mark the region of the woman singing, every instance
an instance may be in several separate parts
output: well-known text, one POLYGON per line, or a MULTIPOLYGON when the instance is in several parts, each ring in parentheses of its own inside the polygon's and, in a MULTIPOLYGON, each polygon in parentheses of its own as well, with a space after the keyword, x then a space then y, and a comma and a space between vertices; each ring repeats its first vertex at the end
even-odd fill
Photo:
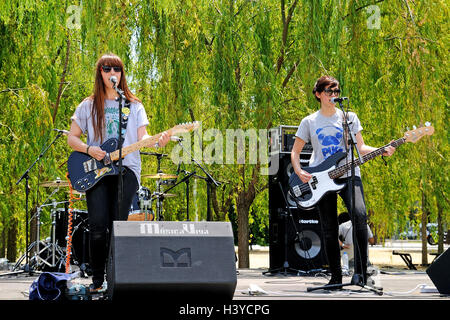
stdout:
MULTIPOLYGON (((119 103, 116 99, 118 95, 110 78, 115 77, 118 88, 122 90, 127 100, 127 105, 123 102, 122 114, 126 115, 127 121, 125 132, 122 131, 124 147, 148 137, 146 126, 149 124, 145 110, 139 99, 132 94, 127 85, 124 66, 120 58, 113 54, 106 54, 99 59, 96 64, 93 94, 80 103, 71 118, 72 122, 68 139, 68 144, 73 150, 85 153, 99 161, 105 157, 106 153, 100 147, 102 143, 111 138, 119 139, 119 103), (80 138, 82 134, 87 134, 86 144, 80 138)), ((86 195, 89 223, 89 232, 90 264, 93 274, 90 290, 94 292, 101 290, 104 281, 106 261, 108 254, 109 239, 113 220, 127 220, 132 201, 140 184, 141 162, 139 150, 125 156, 122 161, 123 169, 123 188, 121 204, 121 211, 118 207, 118 175, 105 176, 90 189, 86 191, 86 195)), ((164 147, 170 139, 167 133, 163 133, 158 142, 159 147, 164 147)))

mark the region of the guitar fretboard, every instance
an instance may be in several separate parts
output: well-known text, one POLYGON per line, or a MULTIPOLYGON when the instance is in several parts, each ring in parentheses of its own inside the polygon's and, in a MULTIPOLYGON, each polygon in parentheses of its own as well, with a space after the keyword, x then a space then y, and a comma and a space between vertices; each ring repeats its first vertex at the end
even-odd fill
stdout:
MULTIPOLYGON (((397 140, 396 140, 391 143, 377 149, 363 156, 362 157, 362 164, 359 158, 354 160, 355 166, 359 166, 364 163, 378 156, 382 155, 385 150, 386 147, 391 146, 395 147, 396 148, 404 143, 405 143, 406 139, 405 138, 401 138, 397 140)), ((350 170, 351 168, 352 163, 350 162, 335 169, 330 171, 328 174, 331 179, 335 179, 340 177, 350 170)))
MULTIPOLYGON (((142 140, 125 147, 122 148, 122 158, 131 153, 145 147, 153 147, 158 141, 161 135, 161 133, 159 133, 155 135, 142 140)), ((117 161, 119 158, 119 150, 116 150, 110 154, 110 157, 112 161, 117 161)))

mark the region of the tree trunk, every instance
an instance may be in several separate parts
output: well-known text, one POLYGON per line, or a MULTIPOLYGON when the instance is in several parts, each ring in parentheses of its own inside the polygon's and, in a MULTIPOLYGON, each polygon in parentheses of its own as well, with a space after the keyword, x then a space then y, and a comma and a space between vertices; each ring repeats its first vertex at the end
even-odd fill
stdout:
POLYGON ((422 251, 422 265, 427 265, 428 263, 427 241, 427 224, 428 212, 426 200, 426 197, 423 184, 422 185, 422 206, 421 225, 421 229, 422 251))
POLYGON ((249 217, 248 219, 249 210, 247 209, 245 204, 242 203, 237 205, 238 221, 238 264, 239 268, 249 268, 250 264, 249 253, 249 217))
POLYGON ((12 262, 16 261, 17 255, 17 243, 18 225, 18 221, 16 217, 14 217, 13 219, 12 217, 10 224, 8 228, 7 251, 7 259, 12 262))
POLYGON ((444 252, 444 238, 443 219, 442 220, 443 213, 443 209, 439 201, 437 201, 437 214, 438 234, 438 253, 440 254, 444 252))
POLYGON ((3 227, 2 230, 0 242, 0 258, 5 257, 6 257, 6 244, 7 238, 6 233, 7 235, 6 228, 6 218, 3 217, 2 222, 3 227))
POLYGON ((259 176, 260 165, 254 165, 252 175, 252 180, 248 183, 247 190, 245 187, 245 166, 241 166, 240 173, 243 178, 242 182, 244 187, 241 191, 238 191, 236 202, 238 218, 238 264, 239 268, 249 268, 250 264, 249 259, 249 213, 250 207, 254 200, 256 195, 256 191, 255 186, 258 182, 259 176))

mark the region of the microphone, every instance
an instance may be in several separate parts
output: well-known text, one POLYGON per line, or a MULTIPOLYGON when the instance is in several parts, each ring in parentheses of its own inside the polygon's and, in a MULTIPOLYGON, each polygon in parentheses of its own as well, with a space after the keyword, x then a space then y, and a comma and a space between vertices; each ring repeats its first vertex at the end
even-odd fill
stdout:
POLYGON ((114 85, 117 84, 117 77, 115 76, 111 76, 109 79, 114 85))
POLYGON ((65 130, 55 129, 57 128, 53 129, 53 131, 57 131, 58 133, 62 133, 64 135, 68 135, 69 133, 69 131, 65 130))
POLYGON ((330 102, 334 104, 337 102, 343 102, 344 100, 348 100, 348 97, 338 97, 334 98, 332 98, 331 97, 330 102))

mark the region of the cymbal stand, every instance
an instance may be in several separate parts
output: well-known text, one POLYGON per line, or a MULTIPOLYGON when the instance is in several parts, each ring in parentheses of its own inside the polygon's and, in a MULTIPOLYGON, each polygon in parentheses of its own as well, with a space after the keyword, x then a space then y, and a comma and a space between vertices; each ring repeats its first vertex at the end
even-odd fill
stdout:
MULTIPOLYGON (((25 180, 25 243, 26 241, 25 248, 26 248, 25 253, 25 264, 23 272, 29 272, 30 275, 32 275, 32 269, 29 265, 29 257, 28 253, 29 253, 33 246, 29 245, 29 239, 28 228, 29 220, 28 222, 29 214, 29 195, 30 191, 29 182, 29 177, 30 179, 29 173, 33 167, 37 164, 55 142, 63 135, 63 131, 58 131, 58 133, 48 146, 46 146, 36 159, 18 180, 16 183, 17 186, 24 178, 25 180)), ((20 262, 23 260, 19 258, 20 262)), ((15 268, 18 264, 16 262, 15 268)), ((19 271, 15 273, 20 273, 19 271)))
POLYGON ((182 171, 185 175, 185 177, 169 188, 164 191, 166 193, 180 184, 184 182, 186 182, 186 207, 187 211, 186 216, 186 220, 188 221, 190 220, 189 215, 189 179, 194 176, 196 176, 196 172, 189 172, 185 170, 182 170, 182 171))
POLYGON ((191 159, 191 161, 195 163, 204 173, 207 177, 204 177, 196 176, 205 180, 207 184, 207 221, 211 221, 212 220, 211 209, 210 199, 211 195, 211 185, 213 184, 217 187, 221 185, 223 183, 214 179, 208 171, 203 167, 200 164, 184 146, 182 143, 183 139, 182 138, 178 138, 178 143, 183 150, 190 155, 191 159))
POLYGON ((55 268, 59 265, 63 265, 64 252, 61 247, 55 243, 56 239, 56 211, 57 205, 66 203, 64 202, 55 202, 55 201, 50 204, 45 205, 41 205, 37 210, 36 217, 37 230, 36 243, 36 250, 31 260, 35 262, 37 269, 47 266, 50 268, 55 268), (42 207, 46 207, 48 206, 52 206, 51 213, 51 217, 52 221, 51 226, 51 234, 50 241, 46 241, 46 245, 40 250, 40 230, 41 222, 40 218, 42 207), (41 253, 47 252, 51 252, 50 256, 43 258, 41 253))

